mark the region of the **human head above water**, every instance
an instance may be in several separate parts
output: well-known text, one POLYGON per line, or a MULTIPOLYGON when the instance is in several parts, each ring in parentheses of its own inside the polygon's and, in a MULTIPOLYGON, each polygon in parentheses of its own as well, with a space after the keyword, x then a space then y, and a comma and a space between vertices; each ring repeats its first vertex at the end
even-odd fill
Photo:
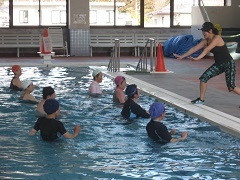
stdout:
POLYGON ((129 85, 128 85, 125 91, 125 93, 129 98, 133 98, 135 94, 139 93, 138 92, 137 89, 137 85, 133 84, 129 85))
POLYGON ((154 102, 150 107, 149 112, 152 119, 155 119, 161 116, 162 116, 162 115, 165 111, 165 109, 164 104, 163 104, 159 102, 154 102))
POLYGON ((117 76, 114 81, 115 81, 115 83, 117 86, 122 83, 125 79, 125 77, 121 76, 117 76))
POLYGON ((93 69, 92 75, 95 81, 102 73, 101 70, 97 69, 95 69, 94 71, 93 69))
POLYGON ((218 29, 217 30, 211 22, 205 22, 204 24, 203 22, 202 28, 201 28, 197 30, 202 30, 204 32, 210 32, 211 29, 212 31, 212 33, 216 35, 218 35, 219 34, 218 29))
POLYGON ((19 65, 13 65, 12 68, 12 72, 15 72, 21 68, 19 65))
POLYGON ((55 92, 53 88, 50 86, 46 86, 48 87, 44 87, 42 91, 43 97, 43 99, 47 99, 48 96, 52 96, 55 92))
POLYGON ((94 77, 100 74, 101 72, 102 71, 98 69, 94 69, 96 70, 93 70, 92 75, 94 77))
POLYGON ((47 114, 48 115, 55 113, 59 108, 59 102, 57 100, 53 99, 47 99, 44 104, 43 106, 44 110, 47 114))

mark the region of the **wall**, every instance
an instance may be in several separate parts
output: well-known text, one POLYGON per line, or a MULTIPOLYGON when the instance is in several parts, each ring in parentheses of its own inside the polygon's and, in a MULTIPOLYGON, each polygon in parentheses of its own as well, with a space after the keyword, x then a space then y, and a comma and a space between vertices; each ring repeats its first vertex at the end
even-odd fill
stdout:
MULTIPOLYGON (((219 7, 205 7, 206 11, 211 22, 213 22, 215 24, 221 24, 219 25, 223 28, 240 28, 240 21, 234 17, 240 17, 240 1, 238 0, 232 0, 231 2, 231 6, 219 7)), ((200 28, 205 21, 208 21, 207 16, 206 16, 203 8, 195 7, 193 7, 192 10, 192 21, 191 34, 196 38, 202 38, 202 34, 201 31, 196 30, 199 28, 200 28)))
POLYGON ((89 56, 90 54, 90 49, 89 45, 90 41, 90 35, 89 16, 89 0, 80 0, 82 1, 76 0, 70 0, 69 3, 69 13, 70 11, 69 17, 70 47, 70 54, 73 56, 89 56))

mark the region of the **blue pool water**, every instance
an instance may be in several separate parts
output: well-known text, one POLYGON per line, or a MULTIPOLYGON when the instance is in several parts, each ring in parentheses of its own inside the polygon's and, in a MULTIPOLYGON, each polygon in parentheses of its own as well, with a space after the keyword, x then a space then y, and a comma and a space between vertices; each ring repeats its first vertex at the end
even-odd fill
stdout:
MULTIPOLYGON (((87 93, 88 87, 92 80, 91 73, 88 68, 71 68, 57 67, 48 69, 35 67, 23 68, 21 79, 29 78, 37 85, 34 96, 40 100, 42 87, 50 85, 55 89, 61 108, 61 114, 59 118, 64 124, 67 130, 72 132, 73 126, 78 123, 81 127, 81 131, 78 137, 74 139, 61 139, 55 142, 45 142, 39 139, 39 135, 31 137, 27 134, 37 119, 34 115, 36 104, 21 103, 18 99, 20 93, 9 91, 8 87, 12 77, 8 72, 9 67, 0 67, 0 139, 1 146, 0 151, 0 179, 156 179, 240 179, 240 140, 219 130, 219 129, 168 106, 166 108, 166 118, 163 122, 170 128, 177 128, 179 137, 181 131, 188 131, 189 135, 186 141, 162 145, 154 142, 147 137, 145 127, 149 119, 140 119, 128 124, 120 115, 121 109, 112 103, 112 94, 114 87, 113 81, 105 75, 101 87, 108 93, 98 98, 90 98, 87 93)), ((137 102, 148 110, 150 104, 156 100, 143 92, 141 97, 137 102)))

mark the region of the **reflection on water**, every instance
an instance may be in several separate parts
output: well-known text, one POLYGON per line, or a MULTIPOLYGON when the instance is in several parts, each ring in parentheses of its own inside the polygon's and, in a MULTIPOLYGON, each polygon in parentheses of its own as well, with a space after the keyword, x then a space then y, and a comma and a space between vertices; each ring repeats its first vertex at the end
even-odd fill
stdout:
MULTIPOLYGON (((121 109, 112 103, 112 93, 114 86, 112 79, 104 77, 101 86, 107 93, 98 98, 89 97, 87 93, 88 87, 92 79, 91 74, 87 68, 66 68, 62 67, 52 68, 23 68, 21 79, 30 78, 37 87, 33 95, 40 100, 42 88, 49 85, 53 86, 61 106, 61 114, 59 118, 64 124, 67 130, 71 131, 75 124, 81 124, 81 134, 76 138, 67 140, 62 138, 55 142, 44 142, 40 140, 39 136, 31 137, 27 134, 35 122, 34 111, 37 105, 21 103, 18 99, 20 92, 10 92, 8 87, 12 77, 7 71, 8 67, 2 67, 0 71, 1 78, 0 83, 1 94, 0 99, 0 140, 1 144, 0 157, 0 165, 1 169, 0 178, 50 179, 116 179, 186 179, 236 179, 240 176, 239 169, 240 161, 239 156, 240 140, 220 131, 219 129, 168 106, 166 108, 166 117, 164 122, 169 129, 176 128, 180 137, 180 131, 188 131, 189 135, 186 141, 164 145, 153 142, 147 136, 145 127, 149 119, 139 119, 130 123, 125 121, 120 115, 121 109)), ((156 99, 144 94, 138 101, 144 108, 148 109, 150 104, 156 99)))

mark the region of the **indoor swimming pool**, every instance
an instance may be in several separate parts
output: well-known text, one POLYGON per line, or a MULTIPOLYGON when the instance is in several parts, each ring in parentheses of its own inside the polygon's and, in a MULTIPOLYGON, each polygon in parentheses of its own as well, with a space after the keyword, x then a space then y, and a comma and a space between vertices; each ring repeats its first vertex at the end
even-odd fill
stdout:
MULTIPOLYGON (((166 106, 166 117, 163 122, 169 129, 176 128, 178 133, 175 137, 179 137, 182 131, 188 131, 188 138, 184 141, 175 143, 161 144, 154 142, 148 138, 145 127, 150 119, 138 119, 130 122, 123 119, 120 114, 122 108, 112 102, 112 95, 115 87, 113 79, 105 75, 100 85, 105 94, 99 97, 89 97, 88 88, 92 80, 90 68, 74 67, 70 68, 64 67, 52 67, 48 68, 32 67, 23 67, 21 79, 31 79, 36 87, 33 95, 40 100, 42 96, 42 88, 46 86, 52 86, 55 90, 61 109, 61 114, 58 119, 62 121, 68 131, 72 132, 74 125, 78 123, 81 127, 81 133, 74 139, 67 139, 61 138, 54 142, 45 142, 40 139, 39 133, 35 136, 29 136, 28 132, 33 126, 37 119, 35 112, 36 104, 24 103, 19 100, 20 92, 9 91, 9 85, 13 75, 9 67, 0 67, 0 88, 1 92, 0 99, 0 141, 1 145, 0 156, 0 179, 122 179, 200 179, 240 179, 240 140, 221 131, 216 127, 185 114, 170 106, 166 106)), ((146 109, 157 99, 141 91, 141 96, 137 102, 146 109)))

